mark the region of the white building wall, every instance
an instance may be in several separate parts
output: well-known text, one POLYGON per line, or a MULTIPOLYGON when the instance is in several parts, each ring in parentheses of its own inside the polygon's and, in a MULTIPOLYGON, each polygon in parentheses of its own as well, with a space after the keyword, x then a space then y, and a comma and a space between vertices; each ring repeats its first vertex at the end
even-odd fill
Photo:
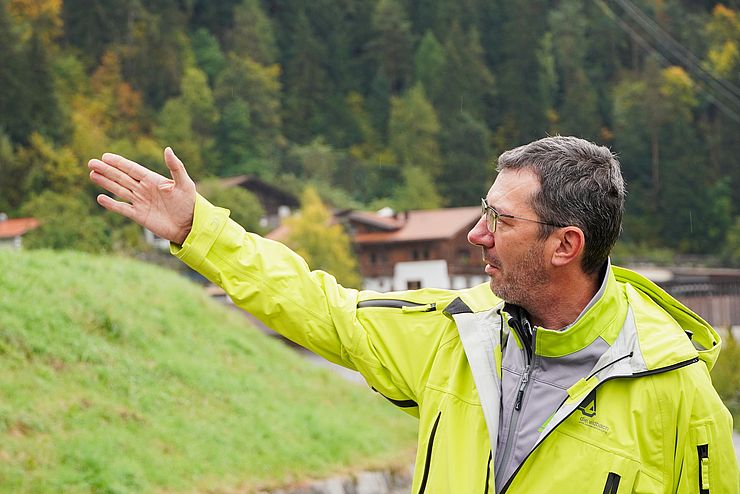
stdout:
POLYGON ((490 281, 486 275, 480 275, 466 276, 458 275, 450 277, 447 272, 447 266, 444 260, 438 261, 424 261, 397 263, 394 277, 364 278, 363 289, 384 292, 407 289, 409 281, 420 281, 422 288, 465 289, 490 281))
POLYGON ((393 291, 393 279, 390 277, 378 277, 376 278, 365 278, 364 281, 363 288, 367 290, 371 290, 381 292, 393 291))
POLYGON ((452 289, 463 289, 472 287, 489 281, 489 278, 485 275, 472 275, 465 276, 460 275, 452 277, 452 289))
POLYGON ((420 282, 420 288, 430 288, 428 287, 448 289, 451 287, 447 264, 445 260, 434 260, 430 261, 422 261, 400 262, 394 266, 393 290, 407 290, 410 282, 420 282))

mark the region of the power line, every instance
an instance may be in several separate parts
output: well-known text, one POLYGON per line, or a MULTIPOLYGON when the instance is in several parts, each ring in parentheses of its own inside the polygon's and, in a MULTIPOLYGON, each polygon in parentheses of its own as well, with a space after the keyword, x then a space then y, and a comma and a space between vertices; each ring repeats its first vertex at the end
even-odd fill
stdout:
MULTIPOLYGON (((648 52, 657 56, 663 63, 663 65, 673 65, 674 63, 665 54, 658 50, 647 40, 614 12, 603 0, 594 0, 594 2, 605 14, 609 18, 621 29, 625 32, 639 45, 648 52)), ((697 81, 698 85, 717 108, 735 121, 740 123, 740 114, 733 109, 725 105, 706 85, 705 77, 700 77, 701 80, 697 81)), ((734 103, 737 99, 731 93, 730 98, 734 103)), ((737 105, 740 107, 740 100, 737 105)))
POLYGON ((694 74, 708 79, 708 82, 713 82, 719 85, 718 89, 737 104, 740 105, 740 90, 730 82, 715 77, 711 72, 704 68, 700 60, 687 48, 675 39, 629 0, 615 0, 625 11, 629 15, 634 19, 645 29, 650 32, 660 45, 679 60, 692 68, 694 74))

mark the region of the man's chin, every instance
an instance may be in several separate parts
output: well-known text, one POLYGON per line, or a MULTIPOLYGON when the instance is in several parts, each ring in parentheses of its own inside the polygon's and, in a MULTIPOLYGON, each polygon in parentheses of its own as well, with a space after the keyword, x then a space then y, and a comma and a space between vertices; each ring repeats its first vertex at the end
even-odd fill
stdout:
POLYGON ((506 289, 502 290, 500 283, 496 279, 492 277, 489 282, 489 286, 493 294, 499 298, 505 301, 506 289))

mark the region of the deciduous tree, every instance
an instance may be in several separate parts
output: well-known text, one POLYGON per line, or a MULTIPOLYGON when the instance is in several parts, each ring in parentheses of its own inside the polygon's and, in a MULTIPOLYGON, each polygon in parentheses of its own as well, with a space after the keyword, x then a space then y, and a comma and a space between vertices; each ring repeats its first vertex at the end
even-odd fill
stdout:
POLYGON ((357 262, 353 254, 349 238, 340 224, 332 224, 331 213, 322 202, 315 189, 308 187, 301 196, 301 208, 300 213, 284 221, 290 232, 286 244, 290 246, 304 258, 312 269, 318 269, 326 271, 335 276, 340 283, 349 287, 359 287, 361 282, 357 269, 357 262))

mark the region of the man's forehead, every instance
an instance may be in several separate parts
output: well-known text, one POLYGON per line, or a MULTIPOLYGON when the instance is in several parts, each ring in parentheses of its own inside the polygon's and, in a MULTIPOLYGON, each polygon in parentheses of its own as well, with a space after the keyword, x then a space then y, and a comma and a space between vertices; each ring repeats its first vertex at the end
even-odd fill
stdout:
POLYGON ((525 169, 520 170, 504 170, 499 173, 487 195, 487 201, 489 205, 496 207, 527 205, 531 202, 531 197, 540 187, 538 178, 534 173, 525 169))

